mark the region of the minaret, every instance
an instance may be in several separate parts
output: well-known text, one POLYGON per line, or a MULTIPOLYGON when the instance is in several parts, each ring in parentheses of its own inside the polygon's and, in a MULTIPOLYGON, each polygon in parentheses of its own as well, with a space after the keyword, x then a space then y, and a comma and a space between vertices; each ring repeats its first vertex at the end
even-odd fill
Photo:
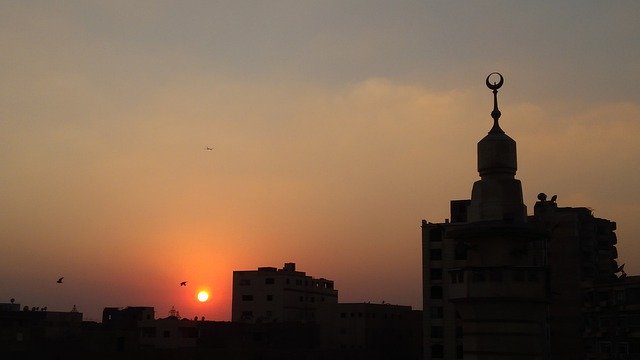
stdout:
POLYGON ((489 132, 478 144, 478 169, 481 179, 474 183, 472 193, 471 204, 468 210, 468 221, 472 222, 487 220, 503 220, 520 223, 526 222, 526 207, 523 202, 521 182, 515 178, 517 167, 516 143, 499 127, 499 120, 501 113, 498 107, 497 96, 498 90, 504 83, 504 79, 500 73, 491 73, 486 80, 486 85, 493 91, 494 105, 491 115, 494 121, 493 126, 489 132), (491 76, 497 76, 499 81, 491 83, 491 76))
POLYGON ((516 144, 499 126, 500 113, 497 102, 497 91, 504 83, 504 78, 498 73, 492 73, 486 79, 487 86, 493 91, 494 107, 492 112, 493 126, 489 132, 478 144, 478 169, 481 179, 474 183, 466 223, 450 227, 445 234, 459 246, 466 249, 466 260, 463 266, 449 269, 448 297, 454 304, 457 315, 462 323, 464 359, 508 360, 527 359, 543 360, 548 358, 548 312, 546 252, 545 248, 548 234, 527 223, 526 207, 523 202, 521 183, 515 177, 517 167, 516 144), (499 81, 491 82, 491 77, 497 77, 499 81))

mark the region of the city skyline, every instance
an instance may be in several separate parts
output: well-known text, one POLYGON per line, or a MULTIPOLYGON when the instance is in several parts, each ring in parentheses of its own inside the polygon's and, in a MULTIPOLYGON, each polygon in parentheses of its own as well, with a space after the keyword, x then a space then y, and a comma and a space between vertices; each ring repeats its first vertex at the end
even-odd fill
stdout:
POLYGON ((619 260, 629 274, 640 273, 638 189, 640 145, 640 70, 637 63, 640 4, 632 2, 542 2, 519 4, 496 1, 477 3, 372 2, 368 1, 301 3, 293 1, 206 4, 161 2, 57 4, 36 1, 0 4, 1 29, 0 142, 0 195, 5 209, 0 217, 0 240, 5 250, 0 257, 0 296, 31 306, 47 306, 51 310, 70 310, 73 304, 89 319, 99 319, 103 306, 154 306, 161 317, 174 305, 184 316, 230 320, 232 271, 294 262, 310 274, 334 280, 342 302, 387 302, 421 308, 420 220, 440 222, 448 217, 449 199, 469 199, 476 173, 476 144, 491 127, 492 98, 483 81, 488 73, 499 70, 506 78, 500 92, 501 126, 518 142, 518 177, 523 183, 524 199, 530 214, 538 193, 557 194, 559 206, 593 206, 596 216, 617 221, 619 260), (210 300, 200 304, 195 297, 200 287, 210 290, 210 300))

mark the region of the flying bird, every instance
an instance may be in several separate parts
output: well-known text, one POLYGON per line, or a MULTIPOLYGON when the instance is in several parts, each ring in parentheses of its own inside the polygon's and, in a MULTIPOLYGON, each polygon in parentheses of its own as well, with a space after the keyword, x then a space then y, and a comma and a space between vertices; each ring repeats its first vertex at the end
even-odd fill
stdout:
POLYGON ((64 277, 60 277, 57 281, 57 283, 61 283, 59 284, 63 283, 63 281, 64 277))
POLYGON ((208 145, 206 148, 207 151, 212 151, 213 150, 213 146, 209 147, 208 145))
POLYGON ((180 286, 186 286, 187 282, 188 281, 182 281, 184 282, 180 282, 180 286))

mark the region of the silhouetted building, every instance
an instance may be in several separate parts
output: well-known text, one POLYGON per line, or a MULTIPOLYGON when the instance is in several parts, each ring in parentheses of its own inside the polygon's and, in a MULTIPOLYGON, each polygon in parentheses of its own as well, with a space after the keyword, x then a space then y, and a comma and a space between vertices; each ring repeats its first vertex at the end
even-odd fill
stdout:
POLYGON ((323 278, 314 278, 301 271, 296 271, 295 263, 286 263, 282 269, 277 269, 273 267, 261 267, 256 270, 246 271, 233 271, 232 322, 277 322, 300 321, 305 322, 314 321, 316 317, 316 310, 326 305, 338 303, 338 291, 334 289, 334 282, 323 278))
POLYGON ((139 322, 145 320, 153 320, 155 317, 155 311, 154 307, 142 306, 137 306, 135 307, 127 307, 123 308, 111 307, 107 307, 103 309, 102 323, 107 327, 124 329, 125 328, 133 328, 137 327, 139 322))
POLYGON ((153 307, 136 306, 138 307, 127 307, 123 308, 109 307, 103 309, 102 326, 104 333, 102 339, 103 341, 104 351, 119 353, 129 353, 133 351, 138 351, 145 345, 140 342, 142 336, 141 323, 144 321, 153 321, 155 317, 155 311, 153 307))
POLYGON ((66 312, 50 311, 25 307, 22 311, 18 311, 21 305, 12 303, 0 305, 0 358, 46 358, 74 352, 78 345, 82 328, 82 313, 76 311, 66 312))
POLYGON ((549 285, 549 301, 550 351, 553 359, 581 359, 585 358, 582 335, 585 328, 583 308, 583 298, 591 289, 602 284, 620 283, 616 274, 621 271, 615 259, 618 257, 615 245, 617 241, 615 232, 616 226, 615 222, 594 217, 591 210, 586 208, 558 207, 555 201, 546 201, 546 194, 540 194, 539 199, 534 208, 534 216, 530 217, 530 221, 549 233, 548 249, 549 285))
MULTIPOLYGON (((586 322, 594 322, 594 316, 587 314, 583 308, 584 294, 601 293, 603 288, 627 289, 628 285, 617 274, 623 270, 617 263, 615 223, 605 219, 595 218, 588 208, 557 207, 555 195, 548 201, 546 194, 540 194, 532 215, 528 216, 523 200, 520 181, 514 178, 517 168, 516 144, 499 126, 500 111, 497 106, 497 89, 502 84, 491 84, 487 78, 487 84, 494 92, 493 128, 478 144, 478 169, 481 179, 474 184, 471 199, 451 201, 451 219, 441 223, 422 222, 424 330, 424 354, 427 359, 583 359, 604 341, 605 349, 613 349, 609 354, 631 354, 632 344, 629 340, 603 340, 603 334, 584 340, 586 322)), ((614 316, 627 322, 634 316, 621 310, 614 316)))
POLYGON ((422 311, 412 310, 410 306, 405 306, 386 304, 356 303, 341 303, 328 306, 318 310, 317 318, 320 334, 320 347, 334 359, 422 359, 422 311))

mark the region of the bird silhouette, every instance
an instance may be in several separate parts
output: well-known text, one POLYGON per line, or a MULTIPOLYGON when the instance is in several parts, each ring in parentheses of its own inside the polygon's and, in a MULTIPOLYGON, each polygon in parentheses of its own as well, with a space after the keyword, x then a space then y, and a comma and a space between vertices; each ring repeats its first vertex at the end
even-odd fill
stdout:
POLYGON ((209 147, 208 145, 206 148, 207 151, 212 151, 213 150, 213 146, 209 147))
POLYGON ((180 286, 186 286, 187 282, 188 281, 182 281, 184 282, 180 282, 180 286))
POLYGON ((60 277, 57 281, 57 283, 61 283, 59 284, 63 283, 63 281, 64 277, 60 277))

